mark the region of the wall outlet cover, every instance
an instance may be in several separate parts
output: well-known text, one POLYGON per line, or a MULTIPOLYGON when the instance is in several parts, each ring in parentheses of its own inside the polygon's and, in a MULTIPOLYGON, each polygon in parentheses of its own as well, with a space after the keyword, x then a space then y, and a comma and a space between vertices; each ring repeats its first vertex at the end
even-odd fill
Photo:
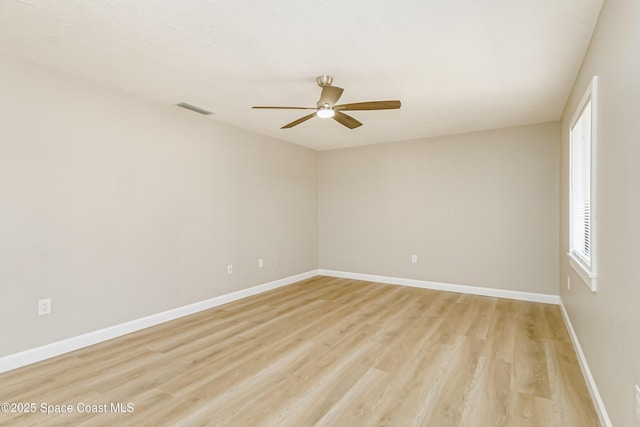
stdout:
POLYGON ((38 300, 38 314, 39 316, 49 314, 51 313, 51 300, 52 299, 48 298, 46 299, 42 299, 38 300))

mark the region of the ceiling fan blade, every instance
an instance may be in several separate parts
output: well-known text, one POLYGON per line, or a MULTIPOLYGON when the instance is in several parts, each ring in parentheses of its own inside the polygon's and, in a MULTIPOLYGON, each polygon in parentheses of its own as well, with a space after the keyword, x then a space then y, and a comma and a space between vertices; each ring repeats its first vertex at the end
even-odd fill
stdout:
POLYGON ((291 128, 308 120, 316 116, 316 112, 313 113, 298 119, 292 122, 281 127, 281 129, 286 129, 291 128))
POLYGON ((350 116, 339 111, 335 111, 335 115, 334 113, 333 119, 337 121, 343 125, 351 129, 358 128, 356 127, 362 126, 362 123, 350 116))
POLYGON ((344 89, 339 87, 333 86, 326 86, 322 88, 321 96, 318 102, 317 106, 323 106, 324 104, 328 104, 332 106, 336 103, 343 93, 344 89))
POLYGON ((280 106, 253 106, 250 108, 257 109, 292 109, 309 110, 311 109, 316 110, 316 108, 310 107, 300 107, 280 106))
POLYGON ((401 106, 401 102, 398 100, 387 100, 385 101, 378 101, 364 102, 344 104, 334 106, 335 110, 351 111, 360 110, 378 110, 399 109, 401 106))

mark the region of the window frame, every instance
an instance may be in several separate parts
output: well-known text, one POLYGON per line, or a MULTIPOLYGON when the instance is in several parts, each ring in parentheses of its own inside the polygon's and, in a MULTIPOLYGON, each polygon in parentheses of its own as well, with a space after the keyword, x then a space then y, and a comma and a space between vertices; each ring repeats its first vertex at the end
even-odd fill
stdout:
POLYGON ((569 128, 569 250, 568 254, 570 266, 582 279, 592 292, 597 292, 597 218, 596 179, 597 171, 596 167, 597 151, 597 89, 598 77, 594 75, 571 120, 569 128), (590 178, 589 189, 590 198, 589 211, 589 262, 585 262, 583 258, 577 251, 573 250, 572 221, 573 216, 572 205, 573 197, 572 193, 574 154, 573 145, 573 131, 576 125, 583 115, 588 103, 590 103, 591 114, 589 180, 590 178))

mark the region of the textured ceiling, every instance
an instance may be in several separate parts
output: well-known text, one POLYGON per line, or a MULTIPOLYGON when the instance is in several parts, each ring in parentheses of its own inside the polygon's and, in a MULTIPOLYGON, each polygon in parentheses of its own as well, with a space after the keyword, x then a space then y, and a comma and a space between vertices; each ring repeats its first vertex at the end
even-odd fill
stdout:
POLYGON ((591 36, 603 0, 468 0, 446 1, 274 0, 54 0, 1 0, 0 5, 0 52, 64 71, 169 105, 184 101, 215 112, 212 119, 321 150, 558 120, 591 36), (307 113, 294 110, 251 110, 252 105, 314 106, 321 92, 314 79, 319 74, 333 75, 335 85, 345 88, 341 103, 393 99, 402 100, 401 110, 351 112, 364 126, 350 131, 333 120, 315 118, 287 131, 279 127, 307 113))

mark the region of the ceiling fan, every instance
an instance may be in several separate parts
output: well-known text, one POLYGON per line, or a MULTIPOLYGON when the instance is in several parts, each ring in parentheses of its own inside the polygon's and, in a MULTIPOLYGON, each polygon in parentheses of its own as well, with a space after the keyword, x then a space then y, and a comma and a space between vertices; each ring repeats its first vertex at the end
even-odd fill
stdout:
POLYGON ((316 78, 316 82, 322 89, 320 98, 315 107, 262 106, 253 106, 254 109, 284 109, 317 110, 312 113, 296 120, 281 127, 281 129, 287 129, 298 125, 316 116, 322 118, 332 118, 341 124, 351 129, 359 127, 362 123, 342 111, 378 110, 399 109, 401 105, 400 100, 394 100, 363 102, 335 105, 345 89, 336 86, 332 86, 333 78, 327 75, 323 75, 316 78))

